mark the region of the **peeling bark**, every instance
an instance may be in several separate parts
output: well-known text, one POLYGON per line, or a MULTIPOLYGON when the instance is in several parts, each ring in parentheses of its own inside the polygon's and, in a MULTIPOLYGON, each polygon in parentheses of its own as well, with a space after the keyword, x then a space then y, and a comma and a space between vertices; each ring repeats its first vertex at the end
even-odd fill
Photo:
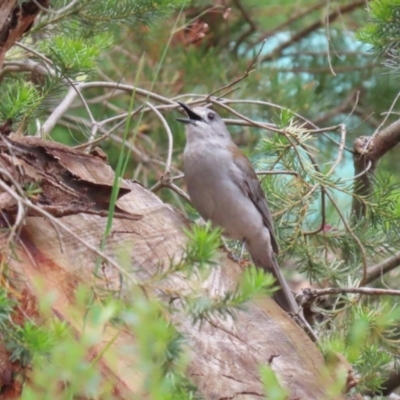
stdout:
MULTIPOLYGON (((24 33, 30 29, 36 17, 39 13, 40 9, 34 1, 19 2, 16 0, 3 0, 0 6, 0 68, 2 67, 5 57, 6 52, 22 37, 24 33)), ((49 0, 36 0, 37 3, 46 8, 50 2, 49 0)))
MULTIPOLYGON (((3 136, 0 142, 0 166, 9 171, 12 178, 29 191, 29 186, 31 191, 30 200, 54 216, 59 217, 84 213, 106 216, 108 212, 114 177, 111 173, 103 177, 98 174, 103 164, 103 159, 93 154, 89 155, 73 151, 69 148, 55 143, 48 142, 44 145, 41 140, 33 137, 24 137, 11 139, 3 136)), ((4 193, 0 201, 3 210, 9 214, 16 213, 16 202, 4 193)), ((140 215, 127 213, 116 206, 116 217, 135 220, 140 219, 140 215)), ((11 185, 13 183, 10 177, 0 172, 1 179, 11 185)), ((130 192, 128 188, 120 187, 118 196, 120 197, 130 192)), ((28 215, 36 215, 37 213, 28 210, 28 215)))

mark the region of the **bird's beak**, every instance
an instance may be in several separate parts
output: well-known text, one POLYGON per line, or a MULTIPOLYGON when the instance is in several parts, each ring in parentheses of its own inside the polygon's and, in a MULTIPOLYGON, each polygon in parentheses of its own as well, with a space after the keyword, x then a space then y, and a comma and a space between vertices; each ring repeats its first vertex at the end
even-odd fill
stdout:
POLYGON ((203 121, 203 118, 190 109, 185 103, 179 102, 178 102, 185 111, 189 118, 176 118, 176 120, 185 124, 192 124, 196 122, 194 121, 203 121))

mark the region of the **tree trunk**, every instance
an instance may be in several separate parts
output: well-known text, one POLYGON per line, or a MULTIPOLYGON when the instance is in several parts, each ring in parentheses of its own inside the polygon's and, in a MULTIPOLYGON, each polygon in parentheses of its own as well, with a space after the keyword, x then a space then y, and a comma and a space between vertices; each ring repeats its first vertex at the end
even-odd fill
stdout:
MULTIPOLYGON (((66 320, 79 336, 83 321, 72 317, 68 310, 75 297, 74 292, 78 284, 92 282, 108 291, 121 289, 120 273, 110 262, 103 261, 96 279, 93 274, 98 256, 90 247, 99 248, 106 223, 102 209, 107 209, 106 196, 112 185, 114 177, 112 169, 99 156, 79 153, 67 147, 33 138, 8 139, 3 137, 0 152, 0 168, 4 183, 11 189, 13 179, 21 185, 35 181, 42 189, 41 195, 28 198, 34 206, 25 205, 26 219, 15 239, 12 252, 5 236, 1 236, 3 260, 8 262, 10 279, 16 291, 25 297, 24 315, 35 319, 35 306, 39 295, 35 282, 39 279, 46 292, 55 292, 57 296, 52 308, 55 317, 66 320), (50 218, 42 215, 34 205, 57 217, 63 225, 56 228, 50 218), (52 198, 52 206, 42 200, 52 198), (80 196, 78 203, 72 200, 75 195, 80 196), (81 213, 85 206, 91 214, 81 213), (78 213, 73 216, 72 204, 78 213)), ((290 393, 289 399, 320 400, 330 398, 325 391, 334 384, 325 372, 323 356, 307 335, 268 297, 249 304, 245 311, 238 311, 235 319, 222 319, 215 317, 203 322, 201 326, 192 324, 183 314, 173 314, 173 322, 186 337, 191 360, 188 373, 205 399, 259 399, 265 395, 258 371, 261 365, 269 365, 275 372, 280 382, 290 393)), ((114 218, 112 231, 107 240, 105 252, 113 261, 121 249, 129 249, 131 265, 142 269, 134 278, 139 280, 153 274, 160 265, 168 266, 171 258, 179 260, 186 239, 181 229, 189 225, 184 217, 138 183, 124 181, 118 205, 119 218, 114 218)), ((122 355, 112 364, 102 355, 98 364, 105 379, 116 383, 115 398, 128 399, 142 395, 142 380, 137 368, 134 355, 122 350, 133 346, 134 340, 131 334, 111 326, 105 331, 101 348, 93 348, 90 357, 95 359, 107 343, 111 343, 110 350, 122 355)), ((211 296, 223 296, 227 290, 234 288, 242 271, 239 265, 232 261, 221 251, 218 265, 203 285, 204 291, 211 296)), ((0 197, 0 206, 3 212, 3 227, 15 223, 18 207, 23 207, 4 188, 0 197)), ((188 291, 189 283, 177 273, 167 283, 174 290, 188 291)), ((124 281, 124 290, 129 291, 129 282, 124 281)))

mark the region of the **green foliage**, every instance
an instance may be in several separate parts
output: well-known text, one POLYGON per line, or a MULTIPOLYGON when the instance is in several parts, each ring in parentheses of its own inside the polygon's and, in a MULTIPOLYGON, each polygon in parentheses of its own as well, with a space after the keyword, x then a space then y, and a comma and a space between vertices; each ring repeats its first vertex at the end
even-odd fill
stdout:
POLYGON ((289 109, 283 109, 278 115, 278 117, 273 119, 273 120, 277 127, 281 129, 291 125, 294 120, 294 112, 289 109))
MULTIPOLYGON (((99 306, 95 306, 93 312, 87 314, 87 326, 91 328, 84 331, 78 341, 73 329, 66 324, 63 330, 54 323, 41 333, 48 339, 42 341, 50 345, 43 349, 39 349, 31 346, 30 350, 33 360, 32 368, 33 374, 31 382, 25 385, 21 399, 34 399, 39 397, 45 399, 57 398, 64 399, 72 398, 78 395, 92 397, 104 396, 101 398, 112 399, 112 383, 104 380, 95 363, 90 362, 88 358, 91 346, 101 345, 101 334, 110 316, 108 311, 109 305, 105 305, 100 312, 99 306), (63 391, 60 386, 61 381, 66 386, 63 391), (92 314, 97 314, 95 319, 92 314)), ((75 313, 79 315, 83 310, 75 309, 75 313)))
POLYGON ((207 223, 204 227, 195 225, 191 230, 186 230, 186 234, 189 239, 188 244, 187 256, 185 262, 195 267, 200 272, 205 266, 215 264, 214 258, 216 253, 216 251, 221 244, 220 240, 221 230, 219 229, 212 229, 211 224, 207 223))
POLYGON ((188 313, 192 318, 194 324, 205 319, 209 319, 214 314, 223 317, 228 316, 234 318, 237 311, 245 309, 246 303, 256 296, 261 294, 266 295, 271 295, 275 291, 271 289, 274 283, 274 279, 271 274, 266 274, 261 270, 255 267, 248 267, 244 273, 237 287, 232 291, 227 291, 222 298, 213 298, 208 294, 196 295, 190 295, 182 298, 184 306, 188 313))
POLYGON ((400 39, 400 2, 396 0, 374 0, 370 2, 369 6, 371 21, 358 31, 357 36, 359 40, 372 44, 376 48, 380 50, 391 48, 392 49, 397 47, 400 39))
POLYGON ((71 78, 80 75, 87 74, 93 71, 96 66, 98 58, 111 44, 112 38, 108 35, 102 34, 93 36, 89 39, 82 40, 82 37, 71 37, 59 34, 61 35, 53 36, 43 45, 43 52, 54 59, 61 75, 66 75, 71 78))
MULTIPOLYGON (((254 267, 247 267, 238 284, 234 290, 228 291, 221 297, 211 297, 209 293, 202 293, 201 290, 196 290, 186 294, 176 292, 170 293, 171 299, 180 299, 178 310, 182 307, 190 318, 196 323, 209 319, 212 315, 218 315, 223 318, 229 316, 234 318, 237 311, 245 308, 247 302, 259 295, 269 295, 273 292, 272 288, 274 281, 273 277, 254 267)), ((218 229, 211 229, 210 225, 198 226, 194 225, 190 231, 185 231, 188 237, 188 241, 185 256, 179 263, 173 263, 169 269, 155 277, 158 282, 168 278, 170 274, 178 272, 184 273, 189 277, 195 277, 198 285, 209 276, 213 268, 217 266, 216 259, 216 252, 220 244, 220 237, 221 231, 218 229)), ((174 302, 171 305, 175 311, 174 302)))
POLYGON ((38 90, 29 82, 25 82, 18 80, 13 80, 8 82, 4 89, 1 103, 0 104, 0 118, 3 122, 9 120, 20 121, 26 118, 37 110, 41 103, 42 99, 38 90))
POLYGON ((391 352, 397 345, 398 330, 397 323, 399 319, 400 308, 386 303, 378 304, 372 301, 367 305, 355 302, 357 295, 348 295, 352 297, 353 305, 335 311, 336 317, 330 330, 330 334, 326 336, 322 344, 322 349, 329 364, 332 356, 337 353, 342 353, 360 374, 359 390, 376 390, 384 382, 392 362, 391 352))
POLYGON ((9 321, 10 315, 12 311, 14 306, 14 302, 10 299, 6 290, 2 287, 0 287, 0 326, 2 330, 6 327, 9 321))
POLYGON ((137 339, 137 348, 139 359, 139 366, 141 370, 145 372, 145 390, 149 395, 151 399, 159 400, 168 399, 190 399, 195 397, 195 388, 184 374, 188 359, 183 350, 185 342, 184 338, 168 320, 163 316, 162 307, 159 301, 154 300, 150 300, 136 292, 135 300, 131 307, 123 312, 123 318, 129 327, 131 327, 137 339))
POLYGON ((159 16, 164 16, 184 3, 184 0, 129 1, 101 0, 103 1, 85 0, 74 2, 71 7, 63 0, 51 2, 52 12, 42 14, 40 20, 28 34, 35 39, 37 34, 41 40, 34 41, 33 49, 41 54, 47 68, 53 72, 42 78, 42 86, 40 90, 22 77, 3 80, 2 87, 4 95, 0 109, 0 124, 11 119, 16 130, 17 123, 24 128, 36 129, 36 125, 28 125, 32 120, 41 116, 65 93, 63 89, 71 79, 85 80, 95 70, 100 56, 115 43, 116 38, 114 34, 119 31, 110 29, 120 27, 125 24, 131 26, 136 23, 146 23, 159 16), (48 34, 42 35, 47 30, 48 34))
POLYGON ((41 23, 37 25, 36 30, 42 30, 45 26, 62 30, 69 29, 72 23, 78 29, 85 33, 85 36, 89 36, 94 32, 100 32, 111 27, 117 27, 123 24, 130 26, 140 23, 148 23, 152 21, 157 17, 164 16, 184 3, 184 0, 140 0, 136 1, 124 0, 104 0, 100 1, 92 0, 83 0, 75 3, 72 7, 68 7, 64 0, 56 0, 51 3, 54 10, 66 10, 57 16, 50 13, 42 19, 41 23))
POLYGON ((261 379, 264 385, 265 393, 268 399, 273 400, 283 400, 287 399, 288 394, 286 390, 281 386, 278 380, 276 375, 271 367, 265 365, 260 368, 260 373, 261 379))

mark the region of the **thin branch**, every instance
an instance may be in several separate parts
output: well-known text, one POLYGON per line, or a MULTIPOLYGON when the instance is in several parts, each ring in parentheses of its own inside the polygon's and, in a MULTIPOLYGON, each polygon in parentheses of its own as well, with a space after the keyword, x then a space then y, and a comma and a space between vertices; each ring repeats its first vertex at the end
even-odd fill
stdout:
POLYGON ((147 106, 151 108, 152 110, 157 116, 161 121, 167 133, 168 141, 168 152, 167 159, 165 167, 165 174, 169 174, 172 160, 173 144, 173 136, 169 126, 167 122, 163 116, 150 102, 146 102, 147 106))
POLYGON ((344 100, 342 100, 338 106, 331 109, 325 114, 313 120, 314 124, 319 125, 335 117, 336 116, 345 112, 353 101, 356 95, 356 100, 351 112, 350 112, 349 116, 347 116, 346 120, 353 114, 356 107, 358 103, 359 95, 359 88, 355 89, 351 90, 344 100))
MULTIPOLYGON (((292 73, 298 73, 321 74, 325 74, 332 71, 333 66, 311 67, 293 67, 289 68, 283 67, 271 66, 271 70, 279 72, 292 73)), ((361 70, 372 69, 382 65, 380 62, 372 62, 365 65, 340 65, 334 66, 335 72, 335 77, 337 73, 344 73, 361 70)))
POLYGON ((341 138, 339 146, 338 154, 337 158, 335 162, 332 166, 331 168, 326 175, 328 177, 332 174, 341 161, 342 159, 344 148, 346 136, 346 128, 344 124, 341 124, 340 133, 341 131, 341 138))
POLYGON ((171 182, 171 183, 168 184, 167 188, 171 189, 172 190, 178 194, 188 202, 190 203, 190 197, 181 189, 177 186, 171 182))
POLYGON ((257 26, 255 22, 254 22, 245 8, 242 4, 240 0, 233 0, 233 2, 240 11, 242 15, 246 21, 253 29, 253 31, 257 30, 257 26))
MULTIPOLYGON (((332 23, 340 16, 347 13, 351 12, 356 9, 360 7, 365 5, 365 0, 354 0, 351 4, 347 4, 337 8, 328 15, 324 20, 320 19, 307 26, 295 34, 290 38, 279 45, 268 55, 261 60, 264 62, 268 62, 273 60, 282 53, 283 50, 290 46, 299 41, 311 33, 320 28, 328 21, 332 23)), ((327 4, 324 1, 323 5, 327 4)))
POLYGON ((381 158, 390 150, 400 143, 400 119, 399 119, 374 136, 370 137, 362 136, 357 138, 354 142, 354 162, 355 174, 357 177, 354 181, 354 194, 352 208, 352 213, 357 218, 366 215, 366 205, 360 198, 371 196, 373 190, 372 179, 378 163, 381 158), (369 173, 363 173, 369 167, 369 173))
MULTIPOLYGON (((326 23, 325 28, 327 40, 327 53, 328 63, 330 70, 334 77, 336 74, 333 68, 331 60, 330 51, 331 39, 329 25, 330 27, 330 22, 329 18, 330 17, 326 18, 326 23)), ((331 0, 327 0, 327 13, 329 13, 330 1, 331 0)))
POLYGON ((400 266, 400 251, 394 255, 386 259, 375 265, 368 268, 367 273, 366 284, 370 283, 375 280, 381 277, 385 274, 400 266))
POLYGON ((233 51, 236 55, 237 50, 246 38, 252 34, 252 33, 257 31, 257 26, 255 22, 254 22, 245 8, 242 4, 240 0, 233 0, 233 2, 239 10, 241 13, 244 19, 249 25, 249 27, 236 41, 233 51))
POLYGON ((53 63, 50 59, 46 57, 42 54, 31 48, 20 42, 16 42, 15 45, 25 50, 26 51, 31 53, 35 55, 43 60, 49 65, 53 65, 53 63))
POLYGON ((367 255, 363 245, 360 240, 357 236, 353 231, 347 221, 344 217, 339 206, 336 203, 331 195, 328 191, 326 191, 326 195, 330 200, 340 217, 345 227, 348 232, 352 237, 357 244, 359 248, 361 251, 362 258, 363 274, 362 284, 366 284, 367 278, 367 255))
POLYGON ((383 295, 400 296, 400 290, 387 289, 383 289, 364 287, 359 287, 355 288, 335 288, 313 289, 304 289, 303 294, 310 297, 315 298, 327 295, 353 294, 370 295, 374 296, 379 295, 383 295))
POLYGON ((62 101, 50 115, 41 127, 40 134, 42 137, 46 137, 52 130, 55 126, 59 120, 65 113, 69 108, 69 107, 75 99, 78 93, 72 88, 70 88, 67 94, 62 101))
POLYGON ((255 121, 249 118, 238 112, 232 108, 226 105, 226 102, 223 103, 213 98, 208 99, 210 102, 219 106, 225 109, 249 124, 250 124, 250 126, 258 127, 264 129, 283 134, 283 135, 287 136, 287 132, 284 130, 276 128, 276 126, 275 125, 263 123, 264 122, 255 121))
POLYGON ((295 171, 281 170, 272 170, 270 171, 256 171, 256 174, 259 175, 293 175, 297 177, 301 176, 300 175, 299 173, 295 171))
POLYGON ((315 11, 324 7, 326 3, 324 0, 320 2, 315 4, 305 9, 301 8, 299 12, 290 17, 285 19, 285 21, 274 28, 266 32, 259 37, 255 42, 250 44, 251 48, 252 47, 275 35, 279 32, 294 22, 310 14, 315 11))
POLYGON ((205 100, 206 101, 208 102, 212 96, 216 95, 215 94, 227 89, 229 89, 235 85, 249 76, 254 70, 252 69, 255 65, 261 53, 265 43, 264 41, 260 49, 247 68, 244 74, 238 78, 226 85, 209 94, 205 100))
POLYGON ((363 170, 358 174, 352 177, 346 178, 342 178, 341 181, 342 183, 347 181, 354 180, 358 179, 359 178, 365 174, 369 171, 372 165, 373 164, 369 161, 365 169, 363 170))
POLYGON ((46 13, 51 14, 55 14, 53 15, 58 16, 60 15, 67 11, 78 3, 81 0, 72 0, 68 5, 61 9, 57 10, 52 10, 47 7, 44 7, 39 4, 37 0, 33 0, 40 10, 46 13))
MULTIPOLYGON (((98 143, 104 140, 109 137, 114 132, 125 124, 126 124, 126 118, 118 123, 102 135, 102 136, 80 145, 74 146, 74 149, 80 149, 85 148, 89 146, 92 147, 93 145, 98 143)), ((136 110, 131 113, 130 118, 132 118, 143 110, 143 105, 136 110)), ((101 130, 101 125, 103 125, 104 121, 103 120, 99 125, 99 130, 101 130)))
POLYGON ((381 128, 384 125, 391 114, 393 110, 393 109, 397 102, 400 96, 400 91, 399 91, 396 96, 391 105, 388 112, 386 113, 385 117, 381 123, 376 129, 372 137, 374 138, 378 135, 381 128))

